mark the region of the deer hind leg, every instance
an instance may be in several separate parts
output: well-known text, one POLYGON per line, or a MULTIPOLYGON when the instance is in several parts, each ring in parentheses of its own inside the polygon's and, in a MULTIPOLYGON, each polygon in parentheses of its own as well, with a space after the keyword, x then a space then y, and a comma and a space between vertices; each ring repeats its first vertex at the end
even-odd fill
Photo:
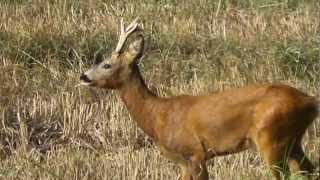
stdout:
POLYGON ((195 164, 191 162, 192 163, 188 163, 188 165, 180 165, 180 175, 178 179, 179 180, 208 180, 208 175, 207 168, 205 164, 206 163, 195 164))
POLYGON ((262 136, 258 137, 255 143, 263 159, 271 170, 273 175, 274 176, 276 180, 281 180, 282 175, 284 175, 285 180, 286 179, 288 175, 288 169, 286 157, 286 145, 284 144, 277 144, 279 143, 273 141, 272 138, 268 137, 268 135, 260 135, 262 136))
POLYGON ((204 161, 199 162, 190 160, 188 164, 188 168, 191 173, 192 179, 193 180, 207 180, 209 179, 208 172, 206 164, 206 162, 204 161))
POLYGON ((206 161, 202 158, 199 158, 199 156, 193 156, 184 164, 180 164, 180 176, 179 180, 208 180, 208 173, 206 165, 206 161))
POLYGON ((198 162, 194 161, 190 161, 188 167, 191 172, 192 176, 192 180, 207 180, 209 179, 208 174, 207 168, 206 166, 206 162, 204 161, 198 162))
POLYGON ((299 143, 295 145, 294 145, 291 151, 290 152, 288 163, 290 168, 290 171, 293 173, 300 173, 304 175, 307 175, 313 172, 315 168, 315 167, 306 156, 300 144, 299 143))

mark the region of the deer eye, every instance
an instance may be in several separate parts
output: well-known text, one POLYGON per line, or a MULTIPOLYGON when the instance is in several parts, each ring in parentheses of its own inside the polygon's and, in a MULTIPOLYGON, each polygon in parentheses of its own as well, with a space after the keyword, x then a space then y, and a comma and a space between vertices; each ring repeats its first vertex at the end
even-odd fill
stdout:
POLYGON ((106 64, 102 66, 104 67, 102 68, 107 69, 111 68, 111 65, 110 64, 106 64))

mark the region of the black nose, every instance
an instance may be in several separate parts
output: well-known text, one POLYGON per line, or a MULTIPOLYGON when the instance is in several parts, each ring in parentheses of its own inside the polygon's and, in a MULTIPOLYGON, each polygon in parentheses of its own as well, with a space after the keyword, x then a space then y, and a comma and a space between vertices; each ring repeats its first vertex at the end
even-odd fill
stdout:
POLYGON ((83 72, 80 76, 80 80, 84 81, 85 82, 91 82, 91 81, 83 72))

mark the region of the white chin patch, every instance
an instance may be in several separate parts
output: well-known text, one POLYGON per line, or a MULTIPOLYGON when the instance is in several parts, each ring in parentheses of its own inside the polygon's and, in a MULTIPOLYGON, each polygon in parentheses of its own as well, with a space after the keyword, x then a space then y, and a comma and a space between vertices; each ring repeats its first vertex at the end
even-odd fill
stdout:
POLYGON ((93 83, 90 82, 87 82, 81 81, 80 83, 75 86, 89 86, 93 83))

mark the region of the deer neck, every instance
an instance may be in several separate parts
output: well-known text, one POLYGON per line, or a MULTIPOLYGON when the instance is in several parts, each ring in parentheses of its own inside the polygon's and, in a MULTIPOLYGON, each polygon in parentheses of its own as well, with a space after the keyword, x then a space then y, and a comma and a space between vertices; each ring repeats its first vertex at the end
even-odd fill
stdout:
POLYGON ((156 114, 159 96, 158 98, 154 93, 149 90, 144 81, 137 65, 135 65, 134 70, 132 75, 129 79, 120 89, 120 95, 128 110, 131 116, 137 123, 140 128, 147 134, 152 138, 155 138, 154 126, 156 118, 156 114))

